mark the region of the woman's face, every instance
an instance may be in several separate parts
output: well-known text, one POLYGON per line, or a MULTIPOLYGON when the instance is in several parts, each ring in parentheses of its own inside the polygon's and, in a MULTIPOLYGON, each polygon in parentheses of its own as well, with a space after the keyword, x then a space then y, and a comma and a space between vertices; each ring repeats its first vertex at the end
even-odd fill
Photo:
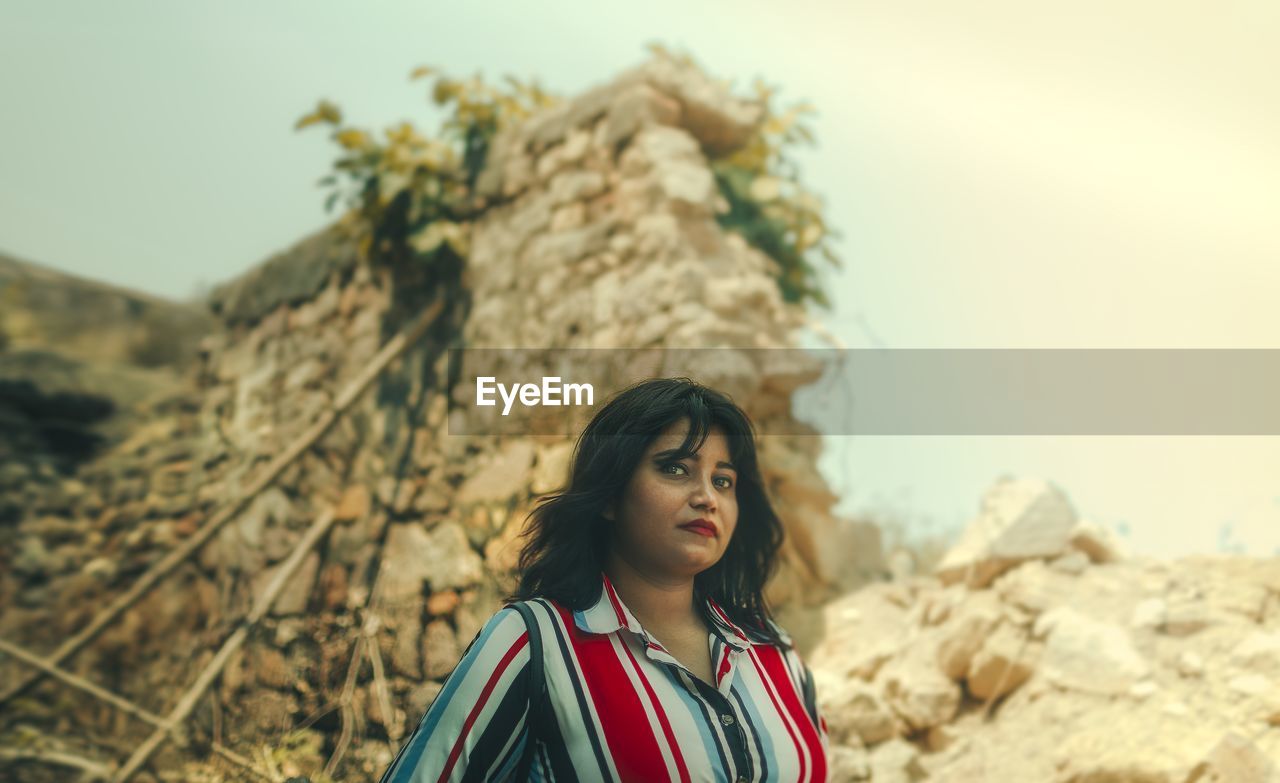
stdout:
POLYGON ((671 424, 649 445, 617 503, 611 505, 604 515, 614 521, 613 554, 653 581, 678 582, 688 580, 717 563, 726 551, 738 521, 737 473, 730 461, 727 439, 718 427, 711 430, 698 453, 692 458, 676 459, 669 454, 682 444, 689 425, 687 419, 671 424))

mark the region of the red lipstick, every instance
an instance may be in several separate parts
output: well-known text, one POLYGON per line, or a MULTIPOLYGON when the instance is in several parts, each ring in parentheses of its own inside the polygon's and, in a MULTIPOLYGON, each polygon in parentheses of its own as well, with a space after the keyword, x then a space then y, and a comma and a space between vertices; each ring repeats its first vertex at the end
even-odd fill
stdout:
POLYGON ((697 519, 680 526, 681 528, 706 537, 714 537, 718 534, 715 525, 709 521, 704 519, 697 519))

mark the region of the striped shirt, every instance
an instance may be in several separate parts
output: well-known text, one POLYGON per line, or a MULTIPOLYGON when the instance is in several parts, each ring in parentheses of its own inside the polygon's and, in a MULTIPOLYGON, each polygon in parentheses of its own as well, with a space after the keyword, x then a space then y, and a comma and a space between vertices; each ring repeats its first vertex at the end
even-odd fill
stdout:
POLYGON ((544 714, 529 718, 528 632, 521 614, 506 606, 485 624, 382 779, 384 783, 505 780, 514 774, 532 729, 535 753, 530 779, 544 781, 824 781, 827 775, 827 731, 815 701, 812 676, 794 650, 751 639, 711 600, 708 606, 716 620, 708 639, 716 685, 699 680, 644 629, 620 599, 606 575, 598 602, 584 611, 571 611, 546 598, 529 601, 540 626, 547 693, 544 714))

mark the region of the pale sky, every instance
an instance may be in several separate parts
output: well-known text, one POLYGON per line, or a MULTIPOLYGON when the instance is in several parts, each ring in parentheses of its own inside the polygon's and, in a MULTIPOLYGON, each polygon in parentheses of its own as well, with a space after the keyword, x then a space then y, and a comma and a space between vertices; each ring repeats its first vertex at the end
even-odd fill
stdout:
MULTIPOLYGON (((688 50, 713 74, 747 88, 757 74, 780 87, 783 101, 811 100, 819 146, 799 156, 808 183, 825 198, 846 267, 828 278, 836 309, 819 318, 851 347, 1009 348, 1280 348, 1280 50, 1280 6, 1273 2, 1080 2, 1055 7, 1002 0, 903 3, 815 2, 660 2, 603 8, 596 3, 48 2, 7 1, 0 14, 0 252, 162 295, 180 297, 233 276, 327 222, 316 182, 335 156, 323 130, 295 133, 291 124, 323 96, 338 102, 352 120, 376 129, 404 119, 435 128, 424 84, 406 79, 417 64, 438 64, 454 75, 510 73, 570 96, 643 60, 647 40, 688 50)), ((1280 438, 852 438, 834 441, 823 465, 848 514, 887 509, 922 527, 954 528, 971 518, 983 490, 1001 473, 1049 478, 1061 484, 1084 514, 1127 529, 1135 550, 1163 554, 1233 548, 1264 554, 1280 550, 1280 438)))

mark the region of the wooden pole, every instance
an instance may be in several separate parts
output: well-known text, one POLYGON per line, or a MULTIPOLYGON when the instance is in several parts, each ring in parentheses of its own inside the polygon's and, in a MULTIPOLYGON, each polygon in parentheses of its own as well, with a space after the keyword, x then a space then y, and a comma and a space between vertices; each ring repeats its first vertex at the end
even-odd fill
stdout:
MULTIPOLYGON (((329 409, 304 433, 273 460, 242 494, 218 512, 188 540, 165 556, 140 577, 129 589, 115 599, 92 619, 88 625, 62 643, 45 660, 55 668, 93 639, 114 620, 142 597, 157 583, 187 559, 209 540, 229 521, 245 509, 254 498, 273 483, 284 470, 320 439, 385 369, 424 333, 442 310, 444 302, 442 295, 415 320, 385 344, 352 382, 342 390, 329 409)), ((42 668, 0 694, 0 707, 41 680, 49 670, 42 668)))
MULTIPOLYGON (((76 675, 50 665, 38 657, 10 643, 0 640, 0 651, 34 667, 45 671, 48 675, 101 700, 120 710, 156 727, 164 727, 166 719, 120 696, 76 675)), ((260 777, 278 783, 280 779, 263 771, 246 758, 214 740, 210 747, 213 752, 260 777)), ((171 734, 173 739, 180 744, 186 744, 186 738, 176 728, 171 734)), ((104 773, 100 777, 105 778, 110 776, 104 773)))
POLYGON ((114 783, 124 783, 132 777, 180 724, 191 714, 200 699, 219 676, 233 654, 243 646, 253 628, 261 621, 289 580, 301 565, 305 558, 331 528, 335 511, 329 508, 316 519, 257 599, 252 609, 201 672, 160 726, 138 747, 113 778, 114 783))

